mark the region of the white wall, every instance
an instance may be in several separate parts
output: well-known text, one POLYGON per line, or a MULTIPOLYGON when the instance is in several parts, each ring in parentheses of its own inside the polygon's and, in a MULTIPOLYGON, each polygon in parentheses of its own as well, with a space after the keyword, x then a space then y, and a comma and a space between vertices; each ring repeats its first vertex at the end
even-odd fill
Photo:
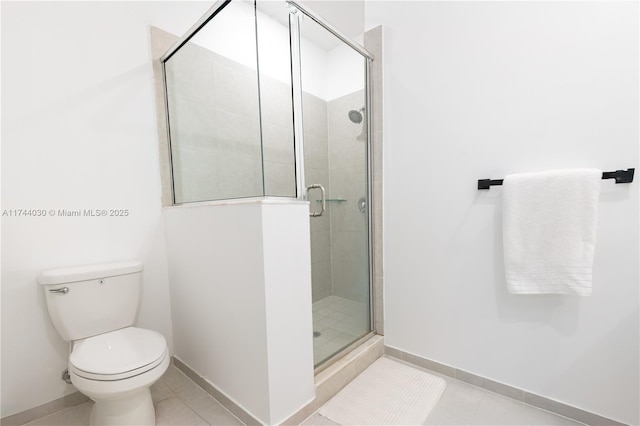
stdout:
POLYGON ((171 287, 172 311, 175 334, 175 355, 231 399, 264 424, 279 424, 315 397, 313 367, 308 204, 294 201, 244 201, 227 204, 174 207, 165 209, 166 228, 171 287))
POLYGON ((281 424, 315 397, 313 339, 311 265, 309 206, 305 203, 278 204, 262 203, 263 248, 265 281, 265 293, 268 372, 269 382, 270 424, 281 424))
POLYGON ((638 2, 367 2, 366 27, 385 24, 384 222, 385 236, 385 344, 629 424, 639 424, 639 366, 638 181, 626 186, 602 182, 592 297, 518 296, 506 294, 501 236, 501 187, 479 193, 475 188, 477 178, 501 178, 508 173, 577 167, 596 167, 607 170, 638 166, 638 2))
POLYGON ((207 2, 2 2, 2 209, 129 209, 128 217, 2 217, 2 417, 54 400, 76 390, 60 380, 60 374, 67 364, 67 347, 50 323, 42 291, 35 279, 39 271, 48 268, 136 258, 144 262, 144 294, 138 325, 162 332, 172 344, 169 286, 161 211, 158 149, 148 25, 154 25, 181 35, 211 5, 207 2))

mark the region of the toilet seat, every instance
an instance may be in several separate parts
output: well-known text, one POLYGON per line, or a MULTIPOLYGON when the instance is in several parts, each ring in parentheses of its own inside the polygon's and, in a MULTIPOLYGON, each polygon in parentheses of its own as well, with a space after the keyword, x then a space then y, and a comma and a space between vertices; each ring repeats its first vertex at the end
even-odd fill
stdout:
POLYGON ((70 369, 77 375, 86 379, 102 381, 116 381, 133 377, 151 370, 161 364, 167 356, 167 347, 165 338, 160 334, 154 331, 132 327, 122 329, 76 341, 69 359, 70 369))

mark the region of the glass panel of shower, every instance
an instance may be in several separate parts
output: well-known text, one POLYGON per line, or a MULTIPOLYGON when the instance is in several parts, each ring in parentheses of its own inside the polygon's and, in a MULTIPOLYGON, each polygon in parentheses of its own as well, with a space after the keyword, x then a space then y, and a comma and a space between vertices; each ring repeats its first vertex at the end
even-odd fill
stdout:
MULTIPOLYGON (((258 17, 255 2, 234 1, 227 4, 205 25, 172 55, 165 62, 165 75, 172 169, 174 204, 215 200, 264 196, 296 197, 294 164, 291 67, 288 28, 274 28, 269 19, 262 15, 258 17)), ((288 12, 285 6, 281 13, 288 17, 288 12)))
MULTIPOLYGON (((304 137, 304 157, 306 186, 321 184, 326 193, 324 214, 310 218, 312 268, 314 343, 314 362, 318 365, 371 331, 369 245, 368 184, 368 163, 367 59, 314 20, 304 16, 300 23, 300 48, 304 137)), ((320 191, 308 191, 311 212, 317 214, 321 211, 320 191)))

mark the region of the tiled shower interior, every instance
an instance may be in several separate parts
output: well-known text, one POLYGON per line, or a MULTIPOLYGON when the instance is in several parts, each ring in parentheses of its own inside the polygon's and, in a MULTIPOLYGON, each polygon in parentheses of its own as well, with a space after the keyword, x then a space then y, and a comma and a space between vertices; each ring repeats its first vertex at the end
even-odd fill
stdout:
MULTIPOLYGON (((327 190, 327 212, 321 217, 311 218, 311 246, 314 313, 314 359, 318 363, 345 347, 370 329, 369 309, 367 219, 365 143, 363 125, 351 122, 348 118, 349 111, 361 108, 364 104, 364 92, 360 91, 326 102, 307 94, 307 104, 315 103, 315 109, 326 112, 326 126, 321 112, 315 118, 305 116, 305 144, 312 147, 305 157, 307 182, 321 183, 327 190), (310 120, 316 126, 306 126, 310 120)), ((318 209, 317 202, 311 197, 311 210, 318 209)))
MULTIPOLYGON (((177 202, 182 202, 256 196, 264 194, 270 196, 295 196, 293 127, 291 97, 291 83, 260 74, 258 86, 256 70, 190 42, 179 51, 181 57, 167 66, 167 81, 171 127, 172 155, 175 169, 181 172, 174 174, 174 189, 177 202), (221 176, 236 176, 231 181, 221 176), (264 166, 264 181, 260 174, 264 166)), ((361 110, 365 105, 365 90, 361 89, 332 99, 323 99, 305 90, 303 78, 303 113, 305 156, 305 176, 307 185, 322 184, 326 190, 326 211, 323 216, 310 218, 314 325, 314 361, 318 364, 370 330, 369 298, 368 227, 366 124, 366 110, 360 123, 349 120, 349 112, 361 110)), ((320 206, 319 195, 313 191, 310 195, 310 211, 317 211, 320 206)))
POLYGON ((314 358, 320 361, 326 359, 350 344, 363 334, 363 330, 368 329, 368 304, 332 295, 313 303, 314 345, 314 358))

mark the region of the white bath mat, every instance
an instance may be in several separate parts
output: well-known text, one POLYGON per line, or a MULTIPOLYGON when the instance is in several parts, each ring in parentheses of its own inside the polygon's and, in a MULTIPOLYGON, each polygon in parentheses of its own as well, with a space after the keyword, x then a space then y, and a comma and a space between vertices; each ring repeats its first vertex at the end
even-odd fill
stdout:
POLYGON ((387 358, 381 358, 376 361, 335 396, 324 406, 319 410, 320 414, 341 425, 422 425, 444 391, 446 384, 444 380, 415 368, 387 358))

